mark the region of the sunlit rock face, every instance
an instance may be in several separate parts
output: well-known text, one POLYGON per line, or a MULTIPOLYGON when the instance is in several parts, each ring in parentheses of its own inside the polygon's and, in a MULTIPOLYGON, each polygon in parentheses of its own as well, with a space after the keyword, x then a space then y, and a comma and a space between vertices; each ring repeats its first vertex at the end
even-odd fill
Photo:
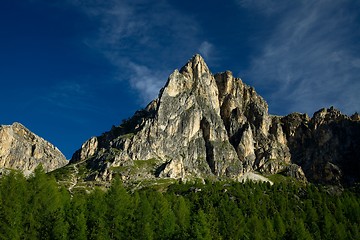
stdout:
POLYGON ((160 90, 159 97, 153 101, 144 109, 137 111, 133 117, 100 136, 89 139, 72 157, 70 164, 86 164, 89 174, 85 179, 92 180, 110 179, 109 175, 120 174, 123 180, 130 180, 154 178, 177 178, 185 180, 191 178, 239 179, 244 173, 256 171, 265 174, 283 173, 305 181, 307 177, 316 181, 341 182, 343 178, 343 169, 338 162, 344 162, 341 155, 345 150, 353 151, 359 142, 351 139, 346 150, 340 149, 331 159, 325 151, 314 153, 323 145, 329 150, 336 147, 347 133, 341 134, 337 143, 334 137, 338 132, 329 127, 332 118, 341 118, 349 123, 340 124, 338 128, 352 126, 348 131, 355 131, 349 138, 354 138, 359 125, 355 117, 349 118, 339 113, 316 113, 313 118, 295 113, 285 117, 273 116, 268 113, 268 106, 264 99, 251 87, 245 84, 241 79, 234 77, 230 71, 213 75, 200 55, 194 55, 181 70, 176 70, 170 75, 164 88, 160 90))
POLYGON ((40 137, 36 135, 19 123, 14 123, 11 125, 0 125, 0 168, 5 169, 13 169, 22 171, 26 176, 33 172, 38 165, 41 164, 45 171, 48 172, 63 166, 68 162, 63 154, 53 145, 40 137))

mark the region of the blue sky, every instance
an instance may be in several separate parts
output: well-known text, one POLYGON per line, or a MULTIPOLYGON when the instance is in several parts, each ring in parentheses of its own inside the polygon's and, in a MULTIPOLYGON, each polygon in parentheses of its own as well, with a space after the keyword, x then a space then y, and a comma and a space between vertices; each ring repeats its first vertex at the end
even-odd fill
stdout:
POLYGON ((348 0, 299 0, 295 1, 279 0, 176 1, 114 0, 2 0, 0 11, 0 81, 1 85, 0 104, 0 124, 10 124, 15 121, 20 122, 34 132, 56 145, 69 158, 90 136, 99 135, 116 125, 155 98, 171 72, 185 64, 195 53, 201 53, 213 73, 228 70, 254 88, 268 101, 270 114, 284 115, 296 111, 310 114, 323 107, 334 106, 349 115, 360 109, 360 2, 348 0))

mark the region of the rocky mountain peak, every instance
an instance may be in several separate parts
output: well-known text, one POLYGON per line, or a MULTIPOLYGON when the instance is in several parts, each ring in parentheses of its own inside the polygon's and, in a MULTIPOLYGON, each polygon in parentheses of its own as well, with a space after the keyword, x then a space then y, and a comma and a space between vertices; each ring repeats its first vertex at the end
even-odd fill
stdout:
POLYGON ((192 57, 181 69, 180 71, 176 70, 171 74, 160 97, 160 104, 168 106, 170 104, 182 105, 187 104, 187 108, 191 107, 192 103, 195 102, 201 105, 208 105, 212 109, 219 112, 218 90, 215 78, 211 73, 203 58, 197 54, 192 57), (174 103, 172 101, 177 98, 180 102, 174 103))
POLYGON ((41 163, 44 169, 44 170, 48 172, 65 165, 67 161, 65 157, 55 146, 33 133, 28 129, 19 123, 16 122, 11 125, 0 125, 0 168, 11 169, 16 169, 21 171, 26 175, 30 174, 41 163))
MULTIPOLYGON (((179 71, 175 70, 169 77, 165 86, 161 91, 158 99, 149 104, 145 110, 136 113, 127 123, 113 129, 102 136, 89 139, 74 155, 70 163, 77 163, 85 160, 98 169, 128 169, 120 172, 124 179, 132 179, 131 169, 139 160, 145 163, 156 162, 153 171, 157 174, 145 173, 137 173, 142 176, 153 177, 189 178, 224 177, 235 179, 240 178, 244 173, 255 170, 273 174, 283 168, 280 162, 289 163, 289 151, 279 121, 271 119, 267 111, 267 104, 252 88, 243 83, 241 79, 233 77, 230 71, 214 75, 210 71, 203 58, 199 55, 195 55, 179 71)), ((93 178, 109 179, 109 170, 103 170, 93 178)))
POLYGON ((359 113, 355 112, 351 117, 352 120, 355 121, 360 121, 360 117, 359 113))
POLYGON ((332 107, 328 108, 323 108, 314 113, 312 120, 313 123, 315 128, 322 124, 328 124, 332 122, 337 122, 345 119, 349 119, 349 117, 345 115, 342 114, 339 110, 334 108, 335 107, 332 107))
POLYGON ((201 78, 204 74, 210 74, 210 71, 207 65, 201 55, 197 54, 196 54, 181 68, 180 73, 183 74, 186 78, 191 79, 197 80, 201 78))
MULTIPOLYGON (((153 101, 143 110, 137 111, 133 117, 99 137, 94 137, 85 142, 73 156, 70 164, 83 164, 89 170, 85 180, 107 181, 115 174, 119 174, 124 181, 134 181, 144 179, 169 178, 183 179, 202 178, 230 179, 239 180, 247 173, 255 171, 265 174, 273 174, 280 173, 298 178, 304 181, 308 178, 314 181, 329 183, 339 183, 343 181, 344 164, 360 159, 355 150, 360 144, 359 123, 342 114, 334 108, 320 110, 310 119, 306 114, 294 113, 284 117, 269 115, 267 102, 252 88, 228 71, 213 75, 202 57, 196 54, 180 70, 176 70, 170 75, 164 88, 160 91, 159 98, 153 101), (345 141, 345 146, 337 147, 345 141)), ((353 171, 352 176, 358 177, 353 171)))

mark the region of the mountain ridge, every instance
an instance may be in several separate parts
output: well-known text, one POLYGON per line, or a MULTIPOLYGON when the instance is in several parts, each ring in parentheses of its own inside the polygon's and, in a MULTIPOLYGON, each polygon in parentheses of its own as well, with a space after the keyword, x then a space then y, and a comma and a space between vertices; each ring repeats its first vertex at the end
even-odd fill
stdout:
POLYGON ((254 179, 263 179, 251 174, 260 174, 266 176, 277 174, 294 177, 300 181, 334 185, 352 185, 360 181, 360 154, 357 150, 360 146, 360 116, 356 113, 351 116, 345 115, 333 107, 320 109, 311 116, 301 113, 292 113, 285 116, 269 115, 267 102, 251 87, 228 71, 212 74, 204 59, 197 53, 181 68, 172 73, 156 99, 152 101, 143 109, 137 110, 132 117, 99 136, 90 138, 75 152, 69 163, 57 148, 31 132, 19 123, 0 127, 0 163, 2 168, 18 169, 28 176, 41 163, 47 172, 58 169, 55 174, 60 182, 70 184, 71 189, 86 185, 109 185, 114 175, 119 175, 124 183, 134 183, 161 180, 165 181, 202 179, 243 181, 248 176, 254 176, 254 179))
POLYGON ((230 71, 212 74, 201 55, 196 54, 179 70, 175 70, 169 77, 164 87, 160 90, 158 98, 150 102, 145 109, 137 111, 133 117, 100 136, 91 138, 83 144, 81 148, 75 152, 69 164, 85 162, 89 173, 83 178, 88 181, 109 181, 114 174, 119 174, 124 181, 167 178, 184 180, 194 178, 227 178, 236 180, 246 173, 256 171, 266 175, 280 173, 298 178, 305 182, 308 177, 311 181, 329 184, 341 184, 359 180, 358 174, 352 171, 348 181, 343 177, 344 161, 356 165, 358 155, 354 152, 359 143, 356 137, 359 132, 359 121, 354 117, 347 117, 334 108, 319 110, 311 119, 305 114, 294 113, 283 117, 270 115, 266 101, 251 87, 247 85, 239 78, 235 78, 230 71), (338 153, 336 158, 331 158, 330 150, 319 148, 324 146, 334 148, 334 143, 326 143, 332 140, 329 136, 345 138, 349 142, 348 146, 335 148, 338 153), (353 133, 350 140, 331 128, 333 122, 341 123, 340 128, 344 128, 353 133), (350 151, 347 160, 342 160, 341 153, 350 151))

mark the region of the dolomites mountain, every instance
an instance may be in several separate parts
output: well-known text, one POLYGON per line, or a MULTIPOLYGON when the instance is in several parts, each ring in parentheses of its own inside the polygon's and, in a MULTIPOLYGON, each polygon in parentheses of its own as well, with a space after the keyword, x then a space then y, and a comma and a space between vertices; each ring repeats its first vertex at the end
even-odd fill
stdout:
POLYGON ((41 164, 46 172, 48 172, 63 166, 67 164, 68 162, 63 154, 53 145, 42 138, 36 135, 19 123, 14 123, 11 125, 0 125, 0 169, 14 169, 22 171, 26 176, 33 172, 38 165, 41 164))
POLYGON ((304 114, 294 113, 284 117, 269 115, 266 101, 251 87, 243 83, 241 79, 233 77, 232 73, 228 71, 213 75, 200 55, 195 55, 185 66, 170 75, 164 88, 160 90, 159 96, 144 109, 136 112, 133 117, 98 137, 93 137, 84 143, 79 150, 75 152, 70 162, 70 166, 81 167, 83 174, 82 179, 92 181, 109 181, 114 174, 119 174, 124 181, 161 178, 189 179, 194 178, 225 178, 239 180, 247 173, 256 171, 265 174, 281 173, 306 181, 306 178, 312 181, 326 183, 341 183, 345 181, 359 181, 359 155, 357 151, 360 146, 360 124, 358 116, 348 117, 333 108, 320 110, 311 118, 304 114))

